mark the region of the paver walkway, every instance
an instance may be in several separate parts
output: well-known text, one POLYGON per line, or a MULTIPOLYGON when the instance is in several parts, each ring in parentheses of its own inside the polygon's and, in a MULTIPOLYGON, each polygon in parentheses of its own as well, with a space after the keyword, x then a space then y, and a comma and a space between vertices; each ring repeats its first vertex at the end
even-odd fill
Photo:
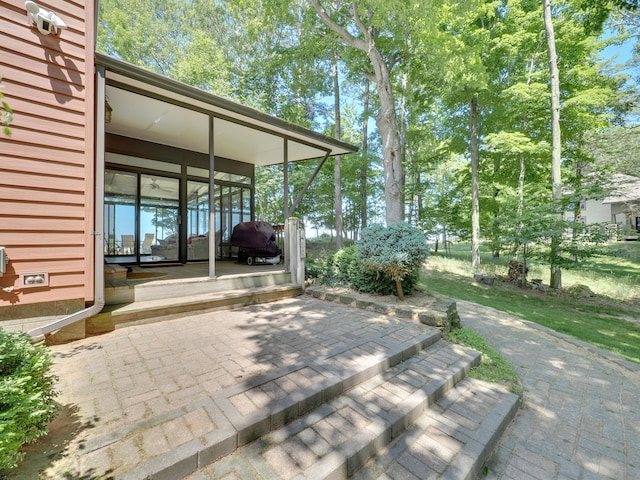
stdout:
POLYGON ((488 479, 513 480, 584 480, 595 479, 640 480, 640 365, 634 364, 614 355, 529 322, 496 310, 467 302, 459 301, 457 307, 462 323, 485 338, 491 347, 497 350, 514 365, 526 391, 523 406, 502 439, 489 468, 488 479))
MULTIPOLYGON (((229 310, 187 315, 172 320, 131 326, 100 336, 52 347, 56 360, 53 371, 60 377, 58 402, 66 407, 46 442, 47 450, 29 455, 22 468, 12 473, 10 479, 34 479, 39 477, 50 479, 78 478, 95 480, 116 477, 134 467, 150 462, 172 465, 192 451, 204 451, 214 457, 220 441, 236 434, 229 420, 235 410, 248 414, 250 405, 277 403, 292 392, 323 383, 328 369, 320 371, 316 365, 318 359, 335 359, 342 362, 336 369, 348 370, 352 356, 375 360, 386 350, 394 350, 435 334, 435 329, 367 311, 302 296, 276 302, 229 310), (274 378, 262 387, 249 390, 254 395, 251 402, 242 392, 255 381, 274 378)), ((144 472, 130 474, 129 478, 146 478, 144 472)))

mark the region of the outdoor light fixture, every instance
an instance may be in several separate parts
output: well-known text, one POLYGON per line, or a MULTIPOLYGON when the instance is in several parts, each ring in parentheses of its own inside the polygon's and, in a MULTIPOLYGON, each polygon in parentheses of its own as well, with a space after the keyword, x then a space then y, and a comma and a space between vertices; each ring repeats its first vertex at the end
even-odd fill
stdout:
POLYGON ((111 123, 112 113, 113 110, 108 101, 108 97, 105 97, 105 123, 111 123))
POLYGON ((53 12, 41 8, 33 1, 30 0, 25 2, 25 6, 27 11, 27 18, 30 25, 35 25, 40 33, 47 35, 51 33, 58 35, 61 29, 66 29, 67 27, 63 20, 53 12))

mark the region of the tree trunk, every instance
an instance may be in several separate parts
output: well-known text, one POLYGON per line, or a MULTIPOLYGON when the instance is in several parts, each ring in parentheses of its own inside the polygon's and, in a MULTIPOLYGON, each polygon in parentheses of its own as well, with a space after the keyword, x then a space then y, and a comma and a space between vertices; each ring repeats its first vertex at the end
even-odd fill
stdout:
POLYGON ((382 143, 382 151, 385 185, 386 220, 388 225, 400 222, 404 219, 403 188, 403 174, 400 137, 389 69, 375 42, 375 34, 372 28, 365 25, 357 10, 357 2, 351 2, 351 8, 355 23, 363 38, 354 35, 346 28, 335 21, 320 4, 319 0, 311 0, 310 2, 323 22, 332 30, 348 45, 366 54, 370 61, 374 73, 373 77, 375 81, 380 103, 380 112, 377 119, 377 124, 382 143))
MULTIPOLYGON (((524 225, 522 218, 524 207, 524 191, 526 172, 525 153, 519 153, 519 173, 517 195, 518 195, 517 214, 517 218, 519 219, 517 229, 517 240, 515 252, 515 257, 518 257, 521 244, 521 238, 524 225)), ((529 87, 531 83, 535 62, 535 52, 531 58, 528 72, 526 85, 529 87)), ((526 111, 523 115, 522 128, 523 133, 528 131, 528 116, 526 111)), ((526 266, 526 258, 523 258, 523 262, 526 266)), ((526 246, 523 254, 524 256, 526 253, 526 246)), ((541 44, 540 41, 538 48, 540 48, 541 44)))
MULTIPOLYGON (((408 77, 405 72, 402 77, 402 91, 400 101, 400 120, 399 141, 400 151, 399 149, 400 160, 399 164, 403 167, 406 163, 407 157, 406 148, 407 126, 408 121, 407 120, 406 95, 408 77)), ((406 174, 403 168, 401 180, 401 202, 404 210, 405 201, 404 188, 406 184, 406 174)), ((410 200, 411 205, 413 206, 413 197, 415 190, 413 190, 410 200)), ((411 219, 411 215, 408 216, 409 222, 411 219)), ((402 221, 407 216, 403 215, 402 221)))
MULTIPOLYGON (((552 182, 552 196, 556 207, 559 207, 562 197, 562 183, 560 166, 561 160, 560 102, 560 85, 556 51, 554 29, 552 20, 550 0, 543 0, 544 12, 544 19, 550 70, 551 96, 552 142, 552 160, 551 164, 552 182)), ((551 269, 550 276, 550 288, 558 289, 562 287, 561 276, 561 269, 558 261, 561 254, 561 238, 562 232, 555 232, 551 240, 550 265, 551 269)), ((561 217, 561 209, 557 215, 561 217)))
POLYGON ((472 172, 472 213, 471 217, 472 229, 471 245, 472 255, 472 273, 478 273, 480 268, 480 256, 479 249, 480 227, 479 202, 479 182, 478 178, 479 162, 479 155, 477 129, 478 101, 475 95, 470 101, 470 152, 472 172))
MULTIPOLYGON (((342 205, 341 182, 341 156, 336 154, 335 159, 334 175, 335 201, 336 240, 336 247, 338 250, 344 247, 343 232, 343 218, 342 205)), ((334 52, 333 78, 334 94, 335 135, 335 139, 341 140, 341 124, 340 101, 339 71, 338 66, 338 59, 334 52)))
POLYGON ((376 122, 382 139, 382 150, 385 184, 386 223, 390 225, 398 223, 404 220, 403 188, 403 172, 401 154, 401 147, 394 100, 389 73, 381 54, 376 48, 368 53, 377 76, 376 82, 381 108, 376 122))
POLYGON ((360 173, 360 193, 362 202, 360 216, 360 231, 367 227, 368 221, 367 195, 368 169, 368 128, 369 110, 370 88, 370 84, 369 80, 366 80, 363 102, 363 113, 362 136, 362 157, 363 155, 362 167, 360 173))
POLYGON ((403 301, 405 299, 401 282, 400 278, 395 280, 397 291, 398 300, 403 301))

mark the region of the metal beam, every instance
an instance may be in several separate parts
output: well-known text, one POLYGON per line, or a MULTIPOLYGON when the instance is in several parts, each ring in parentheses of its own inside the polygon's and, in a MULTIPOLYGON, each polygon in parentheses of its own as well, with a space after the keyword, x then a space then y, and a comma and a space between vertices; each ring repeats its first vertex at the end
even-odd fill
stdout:
POLYGON ((300 193, 296 198, 293 203, 289 211, 289 215, 293 213, 300 203, 303 197, 328 158, 330 152, 326 151, 324 157, 316 168, 314 172, 307 182, 306 184, 300 193))
POLYGON ((215 167, 214 140, 214 116, 209 114, 209 196, 208 200, 209 208, 209 236, 208 240, 209 246, 209 278, 216 278, 215 268, 216 250, 215 219, 215 167))

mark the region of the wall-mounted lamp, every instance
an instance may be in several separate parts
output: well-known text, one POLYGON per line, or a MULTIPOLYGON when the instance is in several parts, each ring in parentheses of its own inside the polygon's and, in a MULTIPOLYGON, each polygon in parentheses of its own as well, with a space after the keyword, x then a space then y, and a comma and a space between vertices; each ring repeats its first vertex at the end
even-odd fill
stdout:
POLYGON ((61 29, 66 29, 67 27, 63 20, 53 12, 41 8, 33 1, 30 0, 25 2, 25 6, 27 11, 27 18, 30 25, 35 25, 40 33, 47 35, 51 33, 56 35, 59 34, 61 29))
POLYGON ((113 108, 110 105, 108 101, 108 97, 106 97, 105 100, 105 123, 110 123, 111 121, 113 108))

